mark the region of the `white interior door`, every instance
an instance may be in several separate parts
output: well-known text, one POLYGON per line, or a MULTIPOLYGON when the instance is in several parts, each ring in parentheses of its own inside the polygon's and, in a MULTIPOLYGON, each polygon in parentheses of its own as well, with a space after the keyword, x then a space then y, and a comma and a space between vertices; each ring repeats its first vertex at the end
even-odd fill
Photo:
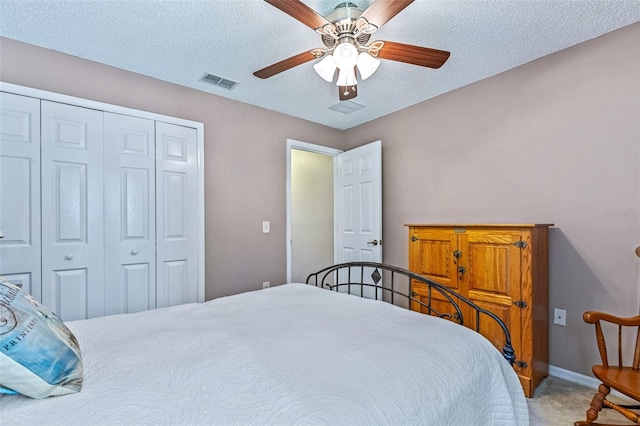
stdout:
POLYGON ((198 279, 197 272, 198 250, 198 216, 197 141, 196 129, 156 121, 156 195, 157 285, 157 308, 198 301, 198 279))
POLYGON ((103 174, 103 112, 86 108, 42 100, 41 104, 42 126, 41 160, 42 186, 42 220, 43 224, 42 239, 42 302, 53 310, 65 321, 81 319, 104 315, 104 247, 103 174))
MULTIPOLYGON (((336 263, 356 261, 382 262, 382 196, 381 141, 377 141, 342 153, 337 156, 336 201, 336 263)), ((376 293, 372 287, 362 292, 365 297, 376 298, 376 293)), ((370 275, 372 271, 365 271, 365 281, 373 285, 370 275)), ((359 289, 355 293, 360 293, 359 289)))
POLYGON ((104 119, 105 126, 104 143, 105 240, 105 314, 128 313, 152 309, 156 307, 155 220, 155 126, 152 120, 105 112, 104 119))
POLYGON ((40 194, 40 99, 5 93, 0 93, 0 236, 5 237, 0 239, 0 274, 9 281, 21 287, 26 292, 40 300, 41 274, 40 194))

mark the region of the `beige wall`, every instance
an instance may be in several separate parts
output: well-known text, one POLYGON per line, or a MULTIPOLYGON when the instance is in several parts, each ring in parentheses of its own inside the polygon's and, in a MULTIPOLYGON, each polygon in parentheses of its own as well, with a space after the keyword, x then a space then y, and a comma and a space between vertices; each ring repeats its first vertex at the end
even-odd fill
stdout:
POLYGON ((291 152, 291 197, 292 209, 291 220, 292 252, 291 256, 292 266, 291 282, 305 282, 309 273, 317 271, 332 264, 334 260, 334 195, 333 164, 334 156, 294 149, 291 152))
POLYGON ((263 280, 276 284, 286 282, 286 139, 290 138, 342 149, 343 132, 310 122, 180 86, 5 38, 0 38, 0 80, 6 82, 127 107, 203 122, 205 131, 205 165, 206 299, 261 288, 263 280), (271 221, 271 234, 262 234, 262 220, 271 221))
POLYGON ((640 243, 640 23, 609 34, 347 131, 348 148, 373 139, 383 140, 383 196, 384 262, 407 267, 408 249, 406 223, 556 223, 550 234, 550 308, 567 309, 567 326, 550 325, 550 361, 552 365, 590 375, 590 367, 598 358, 592 326, 585 325, 580 316, 588 309, 608 310, 623 315, 637 315, 640 303, 640 261, 633 252, 640 243), (609 216, 613 210, 620 210, 621 217, 609 216))
POLYGON ((597 356, 592 329, 581 322, 582 311, 600 309, 631 316, 639 311, 640 261, 632 252, 640 241, 640 35, 639 23, 344 132, 113 68, 5 39, 0 39, 0 80, 37 88, 205 122, 207 299, 260 287, 262 281, 285 282, 285 167, 287 137, 337 148, 354 147, 372 140, 383 140, 383 178, 384 262, 407 266, 407 233, 404 223, 469 222, 555 222, 550 241, 550 308, 567 309, 567 327, 551 325, 551 364, 587 375, 597 356), (272 234, 261 234, 261 220, 271 220, 272 234), (622 217, 608 215, 609 211, 622 211, 622 217))

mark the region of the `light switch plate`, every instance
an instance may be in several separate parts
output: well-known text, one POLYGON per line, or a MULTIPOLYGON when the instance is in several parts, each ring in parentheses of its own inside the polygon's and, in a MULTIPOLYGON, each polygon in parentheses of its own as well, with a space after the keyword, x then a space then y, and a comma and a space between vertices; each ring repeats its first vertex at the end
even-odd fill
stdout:
POLYGON ((262 224, 262 233, 270 233, 270 222, 268 221, 263 221, 262 224))

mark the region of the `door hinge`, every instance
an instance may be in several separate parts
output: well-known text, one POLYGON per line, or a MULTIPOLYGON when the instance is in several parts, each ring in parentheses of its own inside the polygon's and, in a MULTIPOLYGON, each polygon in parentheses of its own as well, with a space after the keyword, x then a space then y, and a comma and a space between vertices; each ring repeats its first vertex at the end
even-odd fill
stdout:
POLYGON ((526 368, 528 367, 528 363, 524 361, 520 360, 516 361, 513 363, 518 367, 522 368, 526 368))
POLYGON ((522 300, 518 300, 511 303, 520 308, 525 308, 529 305, 528 304, 526 301, 522 300))
POLYGON ((522 240, 520 240, 513 243, 512 244, 517 247, 522 249, 527 247, 527 242, 522 240))

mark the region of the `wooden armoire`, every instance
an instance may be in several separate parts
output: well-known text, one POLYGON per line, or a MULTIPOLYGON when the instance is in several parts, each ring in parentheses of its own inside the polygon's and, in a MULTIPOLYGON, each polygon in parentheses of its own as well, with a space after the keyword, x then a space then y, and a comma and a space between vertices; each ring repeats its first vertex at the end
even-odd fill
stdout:
MULTIPOLYGON (((481 307, 495 313, 509 328, 516 359, 514 366, 527 397, 532 397, 536 387, 548 373, 548 231, 551 224, 409 224, 409 270, 434 280, 452 289, 481 307)), ((498 348, 502 348, 505 342, 502 331, 491 319, 481 317, 480 332, 498 348)), ((429 295, 426 289, 416 282, 411 288, 416 299, 426 299, 429 295)), ((432 300, 432 304, 442 312, 454 314, 453 309, 443 300, 432 300)), ((464 325, 475 329, 476 317, 463 311, 464 325)), ((421 305, 415 303, 412 309, 419 310, 421 305)))

